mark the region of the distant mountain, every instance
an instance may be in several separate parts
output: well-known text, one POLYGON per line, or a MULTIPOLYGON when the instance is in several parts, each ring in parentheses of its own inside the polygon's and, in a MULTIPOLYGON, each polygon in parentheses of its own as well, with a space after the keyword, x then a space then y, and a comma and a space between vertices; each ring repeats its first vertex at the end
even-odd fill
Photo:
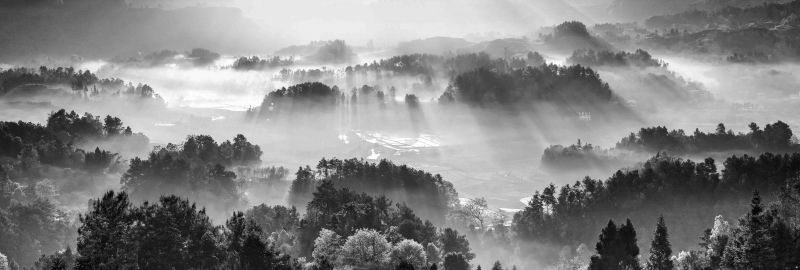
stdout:
POLYGON ((494 58, 502 58, 516 56, 523 56, 529 52, 534 51, 531 43, 528 39, 522 38, 505 38, 497 39, 475 43, 459 38, 443 37, 435 37, 431 38, 423 39, 399 43, 396 49, 397 53, 402 54, 432 54, 436 55, 474 53, 484 52, 494 58))
POLYGON ((476 52, 484 52, 493 57, 500 58, 505 58, 517 56, 522 56, 534 50, 531 43, 528 39, 516 38, 506 38, 504 39, 498 39, 477 44, 471 47, 476 52))
POLYGON ((352 63, 357 61, 358 57, 351 47, 343 40, 333 40, 329 41, 313 41, 308 44, 302 45, 294 45, 280 49, 273 54, 278 56, 291 57, 298 57, 303 62, 319 64, 335 64, 352 63))
POLYGON ((208 7, 196 7, 167 10, 152 8, 131 8, 123 1, 79 0, 63 1, 33 1, 7 0, 0 2, 0 61, 9 61, 28 59, 32 56, 65 57, 76 55, 88 58, 104 58, 144 51, 155 51, 167 48, 184 49, 203 47, 218 51, 228 52, 251 51, 264 48, 267 44, 266 35, 257 25, 243 16, 241 10, 234 8, 208 7))
POLYGON ((781 3, 790 2, 790 0, 616 0, 609 6, 608 10, 611 15, 616 16, 621 20, 634 20, 638 21, 646 19, 652 16, 674 14, 692 10, 717 10, 728 6, 737 7, 750 7, 767 3, 781 3))
POLYGON ((730 6, 721 9, 710 11, 695 10, 671 15, 655 16, 650 18, 645 21, 645 26, 651 29, 666 30, 676 29, 680 31, 692 31, 713 30, 717 29, 728 30, 752 28, 759 28, 781 30, 787 30, 793 28, 800 28, 800 1, 793 1, 793 2, 782 4, 767 4, 746 8, 741 8, 730 6))
POLYGON ((566 21, 554 27, 551 33, 543 35, 540 37, 550 49, 562 52, 570 52, 581 49, 602 50, 607 50, 612 49, 613 46, 604 40, 591 34, 583 23, 578 21, 566 21))
POLYGON ((399 43, 396 50, 399 54, 412 54, 416 53, 427 54, 434 54, 438 55, 450 52, 457 52, 465 49, 475 44, 461 38, 445 37, 434 37, 430 38, 422 39, 399 43))

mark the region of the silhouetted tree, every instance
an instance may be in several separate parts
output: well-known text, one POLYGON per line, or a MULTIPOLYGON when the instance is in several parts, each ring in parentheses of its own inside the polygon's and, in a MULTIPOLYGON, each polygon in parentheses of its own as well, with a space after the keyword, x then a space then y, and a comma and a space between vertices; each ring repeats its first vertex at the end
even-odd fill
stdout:
POLYGON ((650 255, 647 264, 647 270, 671 270, 674 268, 673 263, 671 258, 672 252, 670 243, 668 239, 668 234, 666 225, 663 216, 660 216, 657 225, 654 238, 653 238, 650 250, 650 255))
POLYGON ((469 270, 469 265, 468 261, 464 255, 460 253, 450 253, 445 255, 443 265, 445 270, 469 270))

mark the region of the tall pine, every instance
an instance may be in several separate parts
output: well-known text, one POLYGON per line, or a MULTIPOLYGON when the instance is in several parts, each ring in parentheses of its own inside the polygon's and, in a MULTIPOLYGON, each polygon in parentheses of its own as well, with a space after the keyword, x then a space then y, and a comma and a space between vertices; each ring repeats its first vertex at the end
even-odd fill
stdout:
POLYGON ((668 239, 668 231, 663 216, 660 216, 656 227, 655 234, 651 246, 649 259, 647 263, 647 270, 669 270, 673 269, 673 263, 670 258, 672 252, 670 243, 668 239))
POLYGON ((639 250, 637 243, 637 239, 636 232, 632 223, 630 219, 626 219, 626 224, 620 227, 618 235, 619 235, 619 244, 622 251, 622 255, 620 263, 622 269, 641 269, 641 267, 638 260, 639 250))

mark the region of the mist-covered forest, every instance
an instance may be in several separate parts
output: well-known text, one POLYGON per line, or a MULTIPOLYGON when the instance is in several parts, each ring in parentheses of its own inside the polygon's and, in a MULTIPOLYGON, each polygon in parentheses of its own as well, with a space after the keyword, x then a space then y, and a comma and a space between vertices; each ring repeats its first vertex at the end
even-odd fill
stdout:
POLYGON ((444 0, 422 1, 386 0, 289 1, 219 0, 0 0, 0 270, 124 269, 427 270, 618 270, 797 269, 800 265, 800 141, 796 133, 800 123, 800 0, 444 0))

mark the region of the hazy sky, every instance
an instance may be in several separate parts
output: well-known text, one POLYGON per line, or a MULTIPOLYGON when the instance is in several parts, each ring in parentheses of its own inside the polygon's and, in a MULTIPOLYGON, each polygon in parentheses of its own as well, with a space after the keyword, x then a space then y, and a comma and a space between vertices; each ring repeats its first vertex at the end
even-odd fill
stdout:
MULTIPOLYGON (((352 43, 363 44, 372 39, 377 45, 392 45, 398 41, 436 36, 488 36, 493 38, 507 36, 515 37, 532 34, 541 26, 553 25, 571 19, 580 20, 590 23, 595 20, 572 6, 583 7, 587 6, 586 1, 572 0, 572 4, 561 0, 304 0, 282 1, 246 0, 221 1, 220 0, 170 2, 166 7, 174 7, 180 5, 232 6, 241 8, 247 16, 260 23, 277 40, 284 40, 288 42, 301 42, 313 40, 345 39, 352 43)), ((164 0, 132 0, 138 3, 148 3, 153 6, 164 0)))

